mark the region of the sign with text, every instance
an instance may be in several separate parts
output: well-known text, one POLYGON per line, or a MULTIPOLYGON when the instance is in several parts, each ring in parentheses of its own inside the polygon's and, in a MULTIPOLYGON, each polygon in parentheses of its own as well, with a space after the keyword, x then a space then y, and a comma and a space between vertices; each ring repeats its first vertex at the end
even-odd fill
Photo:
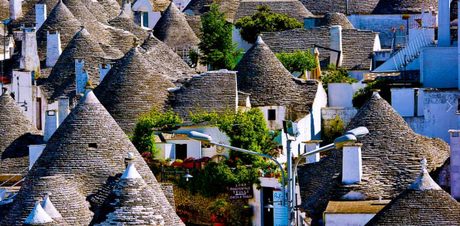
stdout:
POLYGON ((273 190, 273 195, 274 215, 274 226, 287 226, 288 224, 288 212, 286 207, 282 205, 283 195, 282 191, 273 190))
POLYGON ((233 187, 230 187, 229 190, 229 197, 231 200, 240 199, 252 199, 253 197, 253 190, 252 186, 245 183, 239 183, 241 184, 237 184, 233 187))

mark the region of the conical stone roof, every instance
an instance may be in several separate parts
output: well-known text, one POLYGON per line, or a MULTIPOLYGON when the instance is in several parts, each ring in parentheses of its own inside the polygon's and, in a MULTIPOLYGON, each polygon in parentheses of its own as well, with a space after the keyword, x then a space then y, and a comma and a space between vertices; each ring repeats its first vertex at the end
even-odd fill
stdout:
POLYGON ((75 36, 63 51, 56 64, 53 68, 42 89, 45 93, 50 101, 52 101, 61 96, 68 96, 72 103, 76 93, 76 82, 75 63, 75 59, 83 59, 85 68, 88 72, 89 81, 90 81, 94 84, 99 84, 99 64, 103 62, 105 57, 105 53, 84 27, 75 36))
MULTIPOLYGON (((16 203, 24 203, 22 196, 25 196, 26 188, 35 186, 34 180, 44 176, 63 174, 70 174, 74 175, 77 188, 85 198, 79 201, 88 200, 95 215, 93 219, 94 224, 101 221, 101 207, 109 194, 115 181, 125 170, 125 160, 129 153, 133 153, 135 164, 146 183, 155 191, 154 195, 161 209, 159 209, 166 225, 183 225, 166 198, 154 176, 143 159, 122 130, 96 97, 92 91, 88 91, 79 103, 66 118, 50 139, 46 147, 26 178, 26 185, 19 193, 16 203)), ((59 200, 53 200, 53 202, 68 223, 73 225, 58 206, 59 200)), ((14 222, 20 216, 7 216, 8 222, 14 222)), ((10 215, 16 212, 12 211, 10 215)))
POLYGON ((37 44, 40 60, 42 61, 46 59, 47 31, 50 30, 59 30, 60 33, 61 47, 63 50, 67 46, 78 31, 80 30, 81 26, 80 22, 73 15, 62 1, 59 1, 53 9, 46 20, 37 32, 37 44))
MULTIPOLYGON (((55 175, 57 176, 31 177, 26 179, 18 194, 15 198, 11 210, 4 220, 1 225, 22 225, 34 207, 35 203, 42 200, 46 195, 51 194, 50 200, 52 200, 52 204, 62 217, 61 219, 51 217, 54 221, 60 225, 88 225, 92 219, 93 213, 89 210, 90 206, 81 193, 79 189, 79 185, 72 175, 55 175)), ((47 211, 48 216, 50 213, 55 217, 57 215, 47 211)), ((45 211, 50 209, 45 205, 45 211)))
POLYGON ((10 15, 9 14, 9 1, 7 0, 0 0, 0 20, 2 20, 9 19, 10 15))
POLYGON ((121 8, 117 1, 113 0, 100 0, 97 2, 102 5, 105 10, 106 10, 109 17, 109 21, 118 16, 120 12, 121 8))
POLYGON ((157 23, 154 28, 154 33, 155 37, 162 41, 171 48, 179 50, 184 49, 188 49, 191 47, 197 47, 200 41, 188 23, 184 14, 177 8, 173 2, 171 3, 164 13, 162 15, 160 19, 157 23))
POLYGON ((447 225, 460 225, 460 204, 437 184, 433 180, 426 169, 423 169, 418 178, 408 188, 389 203, 365 225, 386 225, 390 226, 399 225, 447 225))
POLYGON ((138 38, 142 40, 142 41, 148 37, 148 32, 136 24, 135 25, 134 21, 125 13, 123 9, 120 14, 115 18, 110 21, 109 24, 110 25, 117 28, 123 29, 123 30, 131 32, 133 34, 138 38))
MULTIPOLYGON (((238 89, 243 92, 252 94, 250 100, 252 106, 256 107, 269 106, 285 106, 289 112, 295 114, 299 113, 302 115, 309 113, 310 107, 309 105, 312 104, 316 95, 318 84, 316 81, 308 81, 295 78, 289 71, 285 69, 281 62, 277 59, 275 55, 263 41, 260 36, 254 45, 250 48, 239 62, 234 69, 237 73, 238 89)), ((290 118, 295 120, 299 117, 294 116, 290 118)))
POLYGON ((368 199, 392 199, 402 192, 418 177, 420 168, 419 161, 425 157, 428 161, 428 172, 443 165, 449 154, 449 145, 439 138, 430 138, 415 133, 404 120, 391 106, 387 101, 380 97, 379 93, 375 93, 358 112, 348 126, 347 130, 363 126, 367 127, 369 134, 357 140, 362 144, 361 150, 363 178, 360 183, 347 185, 341 183, 341 176, 337 177, 342 171, 342 152, 335 150, 323 158, 320 162, 299 167, 299 180, 303 198, 302 208, 311 216, 320 218, 329 200, 338 200, 347 193, 352 192, 360 193, 368 199))
POLYGON ((319 22, 318 26, 323 26, 330 27, 336 25, 341 25, 342 27, 342 29, 355 29, 354 27, 343 13, 327 13, 324 18, 320 19, 319 22))
POLYGON ((110 70, 101 83, 95 90, 95 94, 121 127, 127 133, 132 133, 138 118, 142 115, 147 113, 154 107, 161 109, 165 107, 168 96, 168 88, 173 88, 176 86, 161 74, 157 73, 153 70, 156 66, 147 61, 147 57, 139 51, 145 51, 140 47, 135 47, 129 52, 110 70))
POLYGON ((151 68, 152 72, 156 74, 160 74, 166 77, 172 82, 176 82, 181 79, 190 78, 193 74, 197 73, 185 63, 179 55, 172 51, 169 47, 159 40, 152 34, 150 34, 141 47, 145 50, 145 57, 154 67, 151 68))
POLYGON ((220 12, 226 13, 225 14, 226 20, 230 22, 234 22, 233 21, 237 12, 237 10, 241 2, 241 0, 191 0, 189 4, 186 7, 184 11, 190 10, 191 11, 196 15, 202 15, 208 10, 210 5, 215 3, 216 5, 217 3, 220 7, 220 12))
POLYGON ((0 96, 0 154, 1 158, 0 165, 0 174, 6 174, 4 173, 13 174, 21 172, 26 175, 27 171, 22 171, 29 165, 29 153, 28 144, 38 144, 42 143, 42 137, 37 135, 31 135, 37 132, 35 127, 24 112, 8 92, 7 92, 0 96))
POLYGON ((123 175, 113 189, 106 205, 106 209, 110 211, 107 215, 107 219, 99 225, 103 226, 108 225, 120 225, 120 223, 138 225, 165 225, 163 218, 158 210, 161 209, 154 195, 155 191, 145 183, 133 164, 130 164, 123 175))
POLYGON ((86 0, 81 0, 86 7, 96 18, 100 23, 104 24, 108 24, 109 18, 109 16, 106 10, 99 2, 100 1, 86 0))

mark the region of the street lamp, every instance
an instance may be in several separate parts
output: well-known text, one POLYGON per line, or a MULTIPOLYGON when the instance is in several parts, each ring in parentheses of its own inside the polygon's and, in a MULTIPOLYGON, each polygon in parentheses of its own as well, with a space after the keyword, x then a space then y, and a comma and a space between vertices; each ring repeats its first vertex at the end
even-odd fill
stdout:
POLYGON ((288 208, 286 201, 285 192, 285 176, 284 171, 282 166, 276 159, 269 155, 264 154, 239 148, 223 144, 213 142, 211 136, 198 132, 194 131, 190 131, 187 135, 189 138, 195 140, 199 141, 213 145, 224 147, 229 149, 241 152, 260 156, 271 159, 273 161, 280 167, 282 175, 282 206, 284 206, 288 208))
MULTIPOLYGON (((313 150, 303 154, 296 159, 293 169, 294 173, 292 179, 294 187, 296 184, 295 179, 296 181, 297 169, 298 165, 301 159, 310 155, 312 155, 326 151, 338 148, 338 149, 342 148, 346 145, 355 143, 358 140, 356 139, 362 137, 369 133, 368 129, 365 127, 357 127, 357 128, 347 131, 343 136, 336 138, 332 144, 329 144, 320 148, 313 150)), ((293 198, 293 207, 297 206, 296 205, 296 200, 297 199, 293 198)), ((294 198, 295 196, 295 190, 294 192, 294 198)))

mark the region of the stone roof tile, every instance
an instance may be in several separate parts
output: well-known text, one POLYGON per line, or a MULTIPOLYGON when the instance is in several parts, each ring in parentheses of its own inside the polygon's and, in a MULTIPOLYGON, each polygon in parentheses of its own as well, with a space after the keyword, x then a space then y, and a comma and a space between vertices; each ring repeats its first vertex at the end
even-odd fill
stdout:
POLYGON ((234 19, 241 0, 191 0, 184 10, 185 11, 189 10, 193 12, 194 15, 203 15, 209 8, 214 2, 220 6, 220 12, 226 13, 225 14, 226 20, 232 23, 234 19))
POLYGON ((440 188, 433 180, 425 169, 423 169, 416 181, 408 188, 394 199, 372 218, 366 225, 450 225, 460 225, 460 204, 445 191, 440 188))
POLYGON ((319 20, 319 22, 318 26, 322 26, 329 27, 336 25, 341 25, 342 27, 342 29, 355 29, 355 28, 350 22, 347 18, 345 14, 341 13, 329 13, 319 20))
POLYGON ((157 67, 148 61, 149 56, 146 55, 141 47, 135 47, 116 63, 104 78, 100 85, 95 89, 95 93, 101 102, 114 118, 123 130, 127 133, 132 133, 138 118, 142 115, 147 113, 155 106, 162 110, 165 107, 168 96, 168 88, 172 88, 176 86, 167 78, 157 71, 152 69, 157 67))
POLYGON ((135 24, 133 20, 129 18, 129 16, 122 10, 120 14, 109 22, 109 25, 118 28, 128 31, 135 35, 138 38, 142 40, 146 39, 148 36, 148 32, 136 24, 135 24))
POLYGON ((268 0, 270 1, 264 0, 243 0, 239 5, 238 9, 236 13, 234 21, 235 21, 243 17, 250 17, 256 13, 258 7, 264 5, 270 7, 273 12, 286 15, 286 16, 297 19, 297 21, 303 24, 304 22, 304 18, 306 18, 314 16, 309 10, 302 5, 300 1, 296 0, 268 0))
MULTIPOLYGON (((91 221, 99 222, 105 218, 103 206, 117 180, 125 170, 125 163, 128 153, 132 153, 137 168, 145 181, 155 192, 150 192, 156 199, 155 204, 160 207, 157 210, 164 219, 166 225, 184 225, 176 214, 169 203, 150 169, 123 131, 98 100, 92 91, 87 91, 85 96, 66 118, 49 140, 47 146, 30 171, 15 201, 19 205, 11 210, 5 220, 10 225, 20 225, 25 207, 19 206, 25 203, 28 193, 27 189, 34 189, 37 185, 37 179, 50 175, 67 174, 74 175, 75 187, 84 197, 73 200, 64 198, 52 201, 62 215, 65 221, 71 225, 81 225, 73 222, 81 220, 85 216, 81 210, 74 210, 74 214, 82 214, 82 217, 72 218, 66 216, 65 212, 58 207, 60 203, 70 201, 75 202, 80 201, 84 202, 88 201, 94 214, 91 221)), ((56 197, 56 191, 50 190, 55 195, 51 197, 56 197)))
POLYGON ((364 126, 369 130, 369 134, 357 140, 362 144, 362 165, 363 179, 360 183, 349 185, 341 184, 342 153, 335 150, 315 164, 308 164, 299 168, 299 180, 303 199, 302 208, 311 216, 320 217, 329 200, 337 200, 351 191, 360 193, 368 199, 390 199, 394 198, 416 180, 419 175, 421 159, 426 158, 428 162, 428 171, 433 170, 443 165, 449 154, 450 149, 447 143, 438 138, 431 138, 416 134, 398 113, 392 108, 390 104, 376 93, 368 100, 358 112, 347 128, 348 129, 364 126))
POLYGON ((171 48, 179 50, 192 48, 197 47, 200 41, 188 23, 184 14, 177 8, 173 2, 171 3, 153 29, 153 33, 158 39, 162 41, 171 48))
POLYGON ((310 112, 310 109, 316 95, 318 85, 318 81, 297 79, 288 71, 284 67, 267 45, 262 40, 260 36, 255 44, 248 50, 233 70, 237 71, 238 79, 238 89, 244 92, 251 94, 250 99, 252 107, 273 106, 283 106, 287 107, 288 115, 293 121, 301 118, 310 112))
MULTIPOLYGON (((284 52, 291 52, 297 50, 312 50, 316 45, 328 48, 330 48, 330 29, 326 27, 316 27, 309 29, 295 29, 278 32, 270 32, 262 33, 262 36, 272 51, 276 53, 284 52)), ((370 70, 372 65, 372 55, 374 48, 374 44, 378 33, 372 31, 351 29, 344 29, 342 32, 343 58, 342 66, 349 70, 370 70)), ((319 52, 320 64, 322 69, 326 70, 327 66, 330 62, 330 51, 319 48, 319 52)))

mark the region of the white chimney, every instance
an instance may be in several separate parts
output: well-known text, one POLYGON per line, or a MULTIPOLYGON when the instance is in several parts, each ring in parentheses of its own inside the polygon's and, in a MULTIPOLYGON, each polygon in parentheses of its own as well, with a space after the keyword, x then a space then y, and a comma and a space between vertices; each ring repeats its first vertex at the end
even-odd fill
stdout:
POLYGON ((20 69, 22 69, 28 71, 32 71, 39 72, 40 61, 39 60, 37 46, 37 40, 36 38, 35 27, 27 28, 23 26, 22 49, 20 61, 20 69))
POLYGON ((44 137, 44 141, 47 142, 54 133, 58 127, 58 116, 56 112, 56 110, 47 110, 45 116, 45 126, 44 137))
MULTIPOLYGON (((308 141, 302 142, 305 143, 305 153, 307 153, 314 150, 318 149, 320 146, 320 142, 322 142, 322 140, 312 140, 308 141)), ((310 163, 318 162, 320 159, 320 153, 315 153, 317 154, 310 155, 306 157, 306 162, 307 164, 310 163)))
POLYGON ((102 81, 105 77, 108 72, 110 71, 111 67, 111 65, 109 64, 101 64, 99 65, 100 73, 100 82, 102 82, 102 81))
POLYGON ((129 16, 129 18, 133 19, 132 4, 132 2, 130 1, 123 1, 122 12, 123 10, 125 14, 129 16))
POLYGON ((450 178, 451 194, 455 199, 459 200, 460 198, 460 130, 449 130, 450 136, 450 155, 451 153, 450 160, 450 174, 451 172, 450 178))
POLYGON ((22 0, 10 0, 9 7, 10 15, 10 19, 15 20, 21 17, 22 17, 22 0))
POLYGON ((450 0, 439 0, 438 3, 438 46, 450 46, 451 39, 450 28, 450 0))
POLYGON ((47 13, 46 4, 37 4, 35 5, 36 19, 36 29, 38 30, 42 25, 46 19, 47 17, 47 13))
POLYGON ((362 144, 358 143, 356 143, 351 145, 347 145, 343 147, 343 151, 342 174, 342 183, 347 184, 351 184, 356 183, 361 181, 362 175, 362 165, 361 148, 362 144))
POLYGON ((330 51, 330 63, 332 63, 337 66, 341 66, 342 64, 343 55, 342 48, 342 26, 338 25, 331 26, 330 33, 331 36, 330 39, 331 43, 330 44, 330 48, 339 51, 339 52, 334 51, 330 51))
POLYGON ((76 80, 76 94, 83 93, 85 93, 86 89, 86 84, 88 80, 88 73, 84 68, 84 60, 82 59, 75 59, 76 80))
POLYGON ((422 8, 422 27, 425 28, 429 28, 433 27, 433 8, 431 7, 427 8, 422 8))
POLYGON ((47 43, 46 66, 49 67, 54 67, 58 59, 62 52, 60 36, 60 34, 58 30, 52 31, 48 30, 47 33, 47 43))
POLYGON ((69 113, 69 98, 65 97, 60 97, 58 100, 58 114, 59 124, 57 125, 61 125, 62 123, 69 113))
POLYGON ((36 161, 40 156, 46 146, 46 144, 43 144, 39 145, 29 145, 29 170, 30 170, 36 161))

